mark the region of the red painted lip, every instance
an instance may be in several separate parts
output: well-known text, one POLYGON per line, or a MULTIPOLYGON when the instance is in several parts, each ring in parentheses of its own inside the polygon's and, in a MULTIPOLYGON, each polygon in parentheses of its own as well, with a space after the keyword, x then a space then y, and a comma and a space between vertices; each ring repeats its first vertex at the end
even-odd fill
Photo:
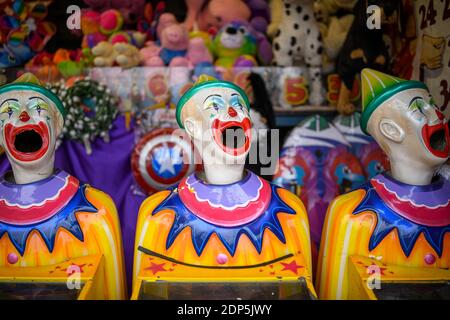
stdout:
POLYGON ((442 123, 437 125, 432 126, 426 125, 422 128, 422 136, 426 146, 432 154, 438 157, 443 158, 448 158, 450 149, 450 139, 449 128, 446 123, 442 123), (442 130, 444 134, 445 144, 445 150, 440 150, 434 149, 431 144, 431 139, 432 135, 441 130, 442 130))
POLYGON ((42 121, 37 124, 28 124, 20 127, 16 127, 11 124, 7 124, 5 127, 5 139, 7 148, 11 155, 17 160, 27 162, 37 160, 45 155, 49 147, 49 130, 46 124, 42 121), (18 135, 27 131, 33 131, 40 135, 42 141, 42 145, 39 150, 32 152, 22 152, 16 149, 15 144, 15 140, 18 135))
POLYGON ((250 147, 251 137, 251 124, 250 119, 246 118, 242 122, 234 121, 229 121, 223 122, 218 119, 214 120, 212 125, 214 141, 218 144, 223 151, 231 155, 236 156, 243 154, 248 151, 250 147), (224 131, 232 127, 239 127, 244 131, 245 139, 243 146, 236 148, 232 148, 228 147, 222 143, 222 135, 224 131))

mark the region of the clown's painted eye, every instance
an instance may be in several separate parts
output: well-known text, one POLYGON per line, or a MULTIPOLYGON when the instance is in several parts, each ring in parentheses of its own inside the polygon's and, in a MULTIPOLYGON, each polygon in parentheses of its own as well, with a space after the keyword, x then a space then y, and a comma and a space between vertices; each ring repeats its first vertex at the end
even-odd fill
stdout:
POLYGON ((47 103, 40 99, 34 99, 30 101, 29 105, 29 109, 31 110, 35 110, 40 114, 41 111, 43 110, 48 111, 49 107, 47 103))
POLYGON ((235 108, 239 108, 239 109, 243 110, 245 106, 245 103, 242 97, 238 95, 233 95, 230 100, 230 104, 235 108))
POLYGON ((5 113, 11 116, 13 112, 21 110, 20 109, 20 105, 18 102, 14 101, 8 101, 3 104, 0 109, 0 114, 4 114, 5 113))
POLYGON ((409 109, 413 111, 418 111, 422 113, 423 113, 423 109, 425 106, 425 101, 420 97, 415 97, 410 104, 409 109))
POLYGON ((245 33, 245 29, 242 27, 240 27, 239 30, 240 33, 244 34, 245 33))
POLYGON ((215 109, 213 110, 218 111, 221 109, 225 108, 226 104, 224 100, 219 96, 214 95, 216 96, 211 96, 206 99, 204 103, 204 108, 207 109, 215 109))

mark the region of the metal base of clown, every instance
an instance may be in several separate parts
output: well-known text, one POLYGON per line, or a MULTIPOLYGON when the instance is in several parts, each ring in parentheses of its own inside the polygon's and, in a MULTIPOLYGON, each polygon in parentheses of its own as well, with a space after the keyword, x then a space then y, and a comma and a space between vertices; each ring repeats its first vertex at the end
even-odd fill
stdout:
POLYGON ((119 221, 114 203, 108 195, 89 186, 80 184, 78 180, 62 171, 57 171, 51 177, 35 183, 23 185, 11 184, 4 178, 0 183, 0 298, 10 299, 124 299, 126 290, 122 245, 119 221))
POLYGON ((428 186, 410 186, 402 184, 382 173, 373 178, 359 189, 336 198, 330 205, 325 222, 319 257, 318 275, 316 286, 320 299, 450 299, 450 223, 449 218, 450 202, 448 198, 450 191, 450 182, 442 178, 428 186))
POLYGON ((138 219, 136 234, 132 299, 316 299, 312 280, 309 230, 307 217, 304 206, 298 198, 286 190, 277 187, 249 172, 246 178, 235 184, 223 186, 209 185, 198 179, 194 173, 187 177, 175 188, 155 194, 147 199, 141 207, 138 219))

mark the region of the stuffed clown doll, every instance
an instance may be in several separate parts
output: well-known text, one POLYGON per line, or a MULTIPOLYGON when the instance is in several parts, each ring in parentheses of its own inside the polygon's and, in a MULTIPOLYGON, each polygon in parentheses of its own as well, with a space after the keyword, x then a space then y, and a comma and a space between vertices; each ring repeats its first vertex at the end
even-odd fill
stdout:
POLYGON ((390 172, 376 175, 366 184, 351 192, 338 197, 330 204, 324 226, 319 259, 318 276, 316 286, 321 299, 400 299, 435 298, 439 297, 439 290, 433 291, 432 287, 450 281, 450 185, 450 181, 438 173, 439 169, 448 160, 450 143, 448 122, 435 105, 426 85, 420 82, 404 80, 369 69, 363 69, 362 74, 363 113, 361 119, 361 129, 374 138, 389 158, 391 168, 390 172), (415 286, 422 286, 421 291, 415 290, 415 286), (418 291, 423 296, 414 296, 418 291), (428 287, 425 283, 435 283, 428 287))
POLYGON ((50 91, 40 85, 38 80, 31 74, 25 74, 15 81, 0 87, 0 144, 4 149, 13 170, 0 178, 0 281, 30 279, 34 282, 55 282, 63 280, 77 272, 87 287, 89 275, 98 275, 91 285, 95 288, 95 293, 84 298, 96 299, 125 299, 125 290, 124 265, 120 227, 115 205, 109 196, 81 182, 76 178, 61 170, 54 169, 55 143, 63 128, 65 112, 62 102, 50 91))
POLYGON ((204 171, 191 174, 185 178, 174 188, 154 194, 143 203, 139 213, 136 233, 132 299, 144 299, 143 294, 157 295, 157 285, 165 283, 163 298, 213 299, 284 298, 291 297, 316 298, 311 281, 311 260, 308 218, 301 200, 288 191, 272 184, 244 168, 245 160, 251 146, 252 125, 249 113, 249 100, 243 90, 234 84, 201 76, 195 85, 184 94, 178 103, 176 113, 179 126, 184 129, 201 155, 204 171), (300 286, 304 288, 303 295, 298 294, 300 286), (234 133, 234 139, 228 139, 227 135, 234 133), (217 294, 211 295, 212 287, 217 294), (289 284, 289 289, 283 287, 289 284))

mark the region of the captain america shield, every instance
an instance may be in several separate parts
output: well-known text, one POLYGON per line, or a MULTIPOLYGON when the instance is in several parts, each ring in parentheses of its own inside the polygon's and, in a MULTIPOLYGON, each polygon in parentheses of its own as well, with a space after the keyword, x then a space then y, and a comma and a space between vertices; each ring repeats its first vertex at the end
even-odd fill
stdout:
POLYGON ((131 164, 134 177, 142 190, 149 194, 166 189, 171 186, 175 185, 184 177, 190 174, 196 169, 194 148, 186 135, 182 136, 178 134, 174 134, 175 129, 171 128, 162 128, 153 130, 142 137, 134 149, 131 159, 131 164))

